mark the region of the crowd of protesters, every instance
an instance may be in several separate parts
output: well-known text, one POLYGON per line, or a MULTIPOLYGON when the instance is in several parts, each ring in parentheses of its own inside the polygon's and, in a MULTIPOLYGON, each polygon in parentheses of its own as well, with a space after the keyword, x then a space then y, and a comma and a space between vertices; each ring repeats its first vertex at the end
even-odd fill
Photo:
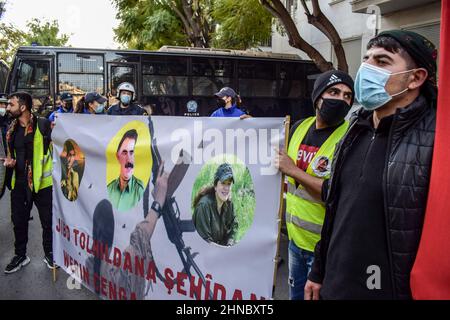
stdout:
MULTIPOLYGON (((411 299, 410 274, 419 245, 429 186, 435 132, 437 96, 435 46, 424 37, 409 31, 393 30, 383 32, 369 41, 364 58, 354 81, 349 74, 336 70, 326 71, 316 78, 311 99, 316 115, 299 121, 292 126, 287 149, 278 151, 275 164, 286 177, 286 223, 289 240, 288 253, 290 299, 411 299), (378 285, 368 286, 368 271, 375 265, 380 271, 378 285), (361 106, 355 113, 348 114, 355 101, 361 106)), ((51 131, 60 113, 77 113, 99 115, 146 115, 150 113, 135 102, 136 92, 132 83, 121 83, 117 89, 117 103, 106 110, 105 105, 107 99, 96 92, 88 92, 75 104, 71 94, 63 93, 59 98, 59 106, 46 119, 32 113, 32 96, 22 92, 0 96, 0 126, 7 156, 1 160, 8 170, 7 185, 10 190, 12 218, 15 238, 15 255, 5 269, 5 273, 15 273, 31 261, 26 254, 28 236, 28 222, 33 203, 38 209, 43 231, 44 261, 50 268, 54 267, 52 249, 52 225, 51 131)), ((244 119, 251 116, 241 109, 242 100, 233 88, 225 87, 215 94, 218 104, 211 117, 237 117, 244 119)))

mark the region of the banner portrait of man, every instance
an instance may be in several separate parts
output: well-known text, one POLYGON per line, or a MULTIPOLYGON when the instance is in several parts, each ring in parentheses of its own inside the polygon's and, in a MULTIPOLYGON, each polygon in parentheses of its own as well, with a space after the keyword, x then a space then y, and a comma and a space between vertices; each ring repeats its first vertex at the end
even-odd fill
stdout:
MULTIPOLYGON (((147 128, 139 125, 137 128, 133 128, 128 125, 121 130, 110 143, 107 150, 107 162, 108 166, 107 181, 107 187, 108 195, 113 207, 119 211, 126 211, 135 207, 142 198, 147 185, 152 165, 150 151, 150 137, 147 128)), ((141 122, 130 122, 136 125, 141 122)))

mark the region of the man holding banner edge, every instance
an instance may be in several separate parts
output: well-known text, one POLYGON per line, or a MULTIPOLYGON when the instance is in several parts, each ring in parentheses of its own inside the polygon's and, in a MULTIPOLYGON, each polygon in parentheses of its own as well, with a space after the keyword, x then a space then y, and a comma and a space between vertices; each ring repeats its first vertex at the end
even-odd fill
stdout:
POLYGON ((352 105, 354 100, 353 80, 349 75, 341 71, 332 70, 321 74, 315 82, 312 97, 316 112, 316 116, 301 120, 295 124, 291 130, 289 145, 287 155, 283 150, 279 151, 275 163, 281 172, 288 176, 288 191, 286 197, 286 218, 289 240, 289 283, 291 300, 302 300, 304 295, 304 289, 314 256, 314 248, 320 237, 320 233, 325 213, 324 204, 320 201, 320 197, 323 181, 329 176, 332 157, 334 153, 336 143, 342 138, 348 127, 348 122, 344 120, 352 105))

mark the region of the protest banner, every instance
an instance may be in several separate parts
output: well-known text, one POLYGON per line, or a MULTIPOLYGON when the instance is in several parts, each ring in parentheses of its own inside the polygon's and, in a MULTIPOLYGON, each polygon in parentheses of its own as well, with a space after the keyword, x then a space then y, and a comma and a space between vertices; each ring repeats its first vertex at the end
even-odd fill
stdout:
POLYGON ((118 117, 63 114, 58 117, 52 136, 54 144, 53 195, 53 241, 55 262, 103 299, 149 299, 250 300, 271 299, 273 286, 280 218, 282 176, 273 165, 275 149, 284 147, 285 127, 283 118, 233 119, 169 117, 118 117), (157 200, 163 186, 157 178, 163 170, 168 173, 167 194, 162 205, 157 200))

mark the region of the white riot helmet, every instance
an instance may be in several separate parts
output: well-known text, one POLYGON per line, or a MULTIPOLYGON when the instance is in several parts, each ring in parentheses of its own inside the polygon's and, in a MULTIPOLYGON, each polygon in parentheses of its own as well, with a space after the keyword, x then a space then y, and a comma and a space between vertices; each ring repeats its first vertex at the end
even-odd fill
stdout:
POLYGON ((132 92, 132 100, 136 99, 135 98, 135 89, 133 85, 131 83, 127 82, 122 82, 117 88, 117 98, 121 99, 120 98, 120 92, 123 91, 127 91, 132 92))

